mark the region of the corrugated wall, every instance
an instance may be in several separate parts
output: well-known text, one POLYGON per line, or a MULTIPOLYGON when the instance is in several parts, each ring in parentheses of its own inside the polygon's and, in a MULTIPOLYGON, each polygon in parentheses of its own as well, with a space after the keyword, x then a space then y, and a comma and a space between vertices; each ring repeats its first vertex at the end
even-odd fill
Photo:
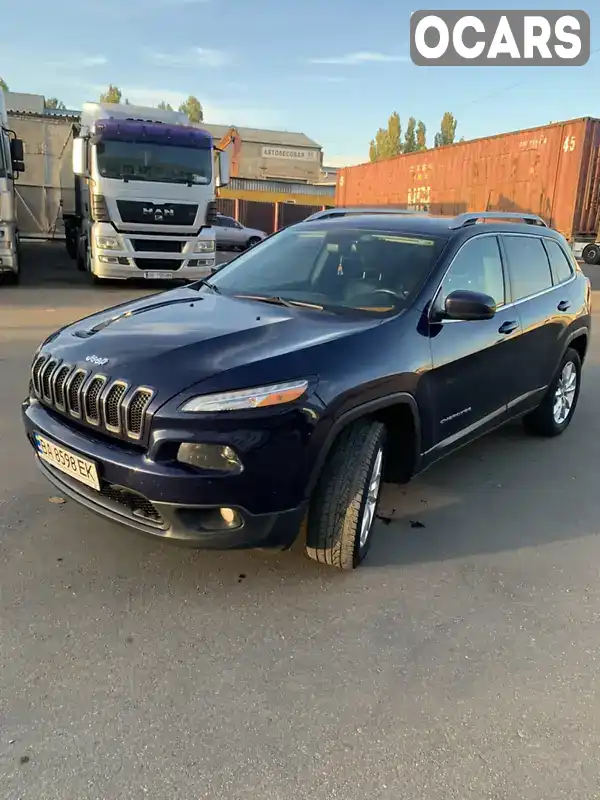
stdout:
POLYGON ((9 117, 9 125, 24 142, 25 160, 25 170, 16 182, 17 214, 21 235, 25 237, 45 238, 60 237, 64 235, 62 220, 62 204, 67 209, 74 207, 74 180, 72 170, 72 121, 68 118, 44 117, 34 115, 11 113, 9 117))
POLYGON ((339 172, 335 205, 395 205, 449 216, 466 211, 493 210, 536 213, 569 238, 575 235, 595 235, 598 224, 598 196, 600 177, 599 148, 600 144, 599 121, 586 118, 405 155, 381 162, 346 168, 339 172))

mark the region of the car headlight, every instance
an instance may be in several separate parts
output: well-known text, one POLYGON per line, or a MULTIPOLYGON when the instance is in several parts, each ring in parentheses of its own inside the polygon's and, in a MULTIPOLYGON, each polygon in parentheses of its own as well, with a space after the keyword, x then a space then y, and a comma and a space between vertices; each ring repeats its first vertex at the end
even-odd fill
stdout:
POLYGON ((215 240, 197 240, 195 247, 195 253, 209 253, 215 251, 215 240))
POLYGON ((99 249, 108 250, 115 250, 120 249, 120 244, 119 239, 115 237, 105 236, 96 236, 96 245, 99 249))
POLYGON ((260 408, 284 404, 296 400, 304 394, 308 386, 308 380, 300 380, 289 382, 254 388, 193 397, 184 403, 180 410, 187 412, 214 412, 260 408))

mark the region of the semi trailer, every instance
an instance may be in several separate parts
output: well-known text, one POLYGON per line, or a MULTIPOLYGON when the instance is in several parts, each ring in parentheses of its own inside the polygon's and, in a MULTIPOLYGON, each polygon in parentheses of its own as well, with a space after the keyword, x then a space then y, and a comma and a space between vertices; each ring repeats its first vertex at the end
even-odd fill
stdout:
POLYGON ((107 279, 171 279, 193 281, 209 275, 215 266, 215 234, 212 224, 216 216, 216 191, 229 182, 229 155, 215 147, 211 133, 191 124, 185 113, 137 106, 94 102, 84 103, 79 124, 74 125, 72 162, 75 184, 75 209, 63 213, 67 249, 80 270, 88 272, 95 284, 107 279))
POLYGON ((20 173, 24 171, 24 164, 23 143, 9 127, 6 103, 3 91, 0 87, 0 278, 4 284, 18 284, 20 277, 20 258, 19 235, 17 220, 15 188, 15 181, 20 173))
POLYGON ((547 224, 561 232, 569 241, 575 254, 591 264, 600 262, 600 119, 582 118, 406 154, 377 162, 348 167, 338 171, 335 204, 340 207, 392 205, 403 208, 450 216, 480 210, 534 213, 542 217, 547 224))

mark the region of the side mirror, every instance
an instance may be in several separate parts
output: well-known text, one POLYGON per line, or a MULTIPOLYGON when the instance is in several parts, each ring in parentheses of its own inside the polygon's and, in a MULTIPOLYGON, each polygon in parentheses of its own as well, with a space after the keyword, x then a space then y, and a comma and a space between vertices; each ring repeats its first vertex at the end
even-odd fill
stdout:
POLYGON ((15 163, 24 163, 24 153, 23 140, 16 138, 10 140, 10 148, 11 160, 13 163, 13 169, 20 172, 25 171, 22 169, 20 170, 15 167, 15 163))
POLYGON ((444 309, 444 319, 467 321, 486 320, 494 317, 496 313, 496 301, 490 296, 482 293, 465 290, 456 290, 449 294, 445 300, 444 309))
POLYGON ((73 139, 72 161, 73 169, 73 173, 77 176, 84 177, 86 172, 86 140, 83 138, 77 137, 73 139))
POLYGON ((229 154, 223 150, 218 153, 218 175, 216 179, 216 185, 219 187, 223 187, 229 184, 230 180, 230 165, 229 154))
POLYGON ((16 160, 12 159, 12 170, 13 174, 19 174, 25 172, 25 165, 24 161, 20 160, 16 160))

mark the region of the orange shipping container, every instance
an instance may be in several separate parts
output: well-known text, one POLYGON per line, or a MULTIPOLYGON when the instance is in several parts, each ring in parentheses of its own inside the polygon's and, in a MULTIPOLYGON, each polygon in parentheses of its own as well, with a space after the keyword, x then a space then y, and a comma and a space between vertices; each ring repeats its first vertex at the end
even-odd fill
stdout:
POLYGON ((388 205, 428 211, 434 214, 453 215, 467 211, 513 211, 537 213, 579 248, 587 241, 596 239, 600 218, 600 119, 584 118, 394 157, 388 160, 345 168, 338 172, 335 206, 388 205))

